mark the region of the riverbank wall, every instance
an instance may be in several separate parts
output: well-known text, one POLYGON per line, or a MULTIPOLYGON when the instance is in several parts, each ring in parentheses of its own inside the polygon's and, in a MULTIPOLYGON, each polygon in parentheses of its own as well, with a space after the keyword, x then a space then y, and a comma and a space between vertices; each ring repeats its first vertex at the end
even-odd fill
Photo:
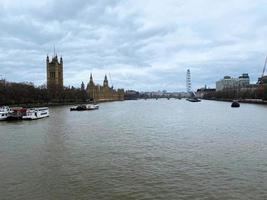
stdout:
POLYGON ((220 101, 229 102, 233 102, 231 101, 235 100, 241 103, 257 104, 267 105, 267 100, 257 99, 226 99, 210 98, 202 98, 205 100, 220 101))
MULTIPOLYGON (((114 102, 116 101, 114 100, 110 100, 106 99, 104 100, 100 100, 96 102, 81 101, 69 102, 57 102, 35 103, 27 103, 19 104, 13 103, 15 104, 10 104, 7 106, 14 107, 22 107, 26 108, 41 107, 50 107, 63 106, 67 106, 83 104, 99 103, 114 102)), ((123 101, 122 99, 121 101, 123 101)))

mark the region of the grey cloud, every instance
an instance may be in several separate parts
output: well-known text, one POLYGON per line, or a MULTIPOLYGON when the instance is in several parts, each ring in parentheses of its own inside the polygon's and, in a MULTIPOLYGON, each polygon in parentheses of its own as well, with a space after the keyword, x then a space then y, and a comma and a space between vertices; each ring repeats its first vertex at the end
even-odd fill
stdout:
POLYGON ((101 80, 105 73, 111 73, 115 87, 123 87, 143 90, 148 89, 155 90, 160 89, 183 90, 185 79, 185 71, 189 66, 192 70, 193 86, 197 88, 206 84, 213 86, 216 80, 227 74, 235 76, 243 72, 251 73, 252 80, 256 80, 264 59, 267 28, 265 24, 267 16, 263 8, 266 4, 261 0, 257 3, 247 0, 237 0, 229 9, 230 1, 220 2, 215 2, 211 0, 204 0, 198 2, 190 0, 178 2, 173 0, 159 1, 152 1, 132 0, 128 1, 112 0, 108 1, 102 0, 95 1, 91 0, 61 0, 57 1, 47 0, 42 2, 28 1, 22 7, 11 3, 0 6, 0 64, 1 74, 5 74, 8 79, 15 81, 32 81, 37 84, 43 84, 45 80, 45 57, 48 52, 51 56, 55 43, 58 54, 63 55, 65 70, 65 84, 79 86, 82 81, 88 81, 89 72, 96 74, 97 79, 101 80))

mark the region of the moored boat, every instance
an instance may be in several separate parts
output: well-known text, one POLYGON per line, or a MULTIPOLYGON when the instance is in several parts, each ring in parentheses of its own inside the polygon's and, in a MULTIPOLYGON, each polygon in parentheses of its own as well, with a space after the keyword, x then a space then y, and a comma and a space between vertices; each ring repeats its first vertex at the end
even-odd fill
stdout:
POLYGON ((12 107, 12 113, 10 113, 7 119, 8 120, 21 120, 23 116, 27 115, 26 114, 27 108, 18 107, 14 107, 13 109, 12 107))
POLYGON ((95 104, 88 104, 86 105, 82 105, 74 106, 70 108, 70 111, 80 111, 91 110, 95 110, 99 109, 99 105, 95 104))
POLYGON ((192 97, 185 99, 190 102, 201 102, 201 100, 195 97, 192 97))
POLYGON ((22 117, 22 119, 27 120, 32 120, 39 119, 47 117, 49 117, 49 109, 46 107, 42 107, 44 108, 31 108, 26 110, 26 115, 22 117))
POLYGON ((86 106, 84 105, 77 105, 79 106, 74 106, 70 108, 70 111, 81 111, 86 110, 86 106))
POLYGON ((87 110, 95 110, 99 109, 99 105, 95 104, 88 104, 90 105, 86 105, 87 110))
POLYGON ((236 108, 240 107, 240 105, 237 101, 233 101, 231 105, 231 107, 236 108))
POLYGON ((2 106, 1 108, 0 106, 0 121, 7 120, 7 119, 13 111, 12 110, 10 107, 6 106, 2 106))

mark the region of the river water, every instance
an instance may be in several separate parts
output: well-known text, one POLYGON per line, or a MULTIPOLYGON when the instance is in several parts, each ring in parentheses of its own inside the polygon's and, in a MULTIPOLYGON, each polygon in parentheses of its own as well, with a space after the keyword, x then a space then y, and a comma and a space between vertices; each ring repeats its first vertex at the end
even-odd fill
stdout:
POLYGON ((0 199, 7 200, 23 199, 28 200, 67 199, 84 200, 98 199, 109 200, 141 200, 212 199, 267 199, 267 106, 243 104, 237 109, 230 108, 230 103, 210 101, 203 101, 199 103, 191 103, 184 100, 140 100, 100 104, 100 109, 96 111, 70 112, 68 106, 50 108, 50 118, 34 121, 0 122, 0 199))

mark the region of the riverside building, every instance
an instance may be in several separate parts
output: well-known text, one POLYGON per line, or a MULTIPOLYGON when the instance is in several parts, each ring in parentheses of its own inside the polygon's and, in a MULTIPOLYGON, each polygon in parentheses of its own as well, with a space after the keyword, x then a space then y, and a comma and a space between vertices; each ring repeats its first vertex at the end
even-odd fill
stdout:
POLYGON ((93 80, 92 74, 90 74, 90 79, 86 89, 88 95, 90 100, 95 101, 117 101, 124 100, 124 90, 122 89, 115 90, 113 87, 109 87, 109 82, 108 84, 107 76, 105 75, 103 83, 103 85, 95 84, 93 80))
POLYGON ((233 78, 229 76, 226 76, 222 79, 216 82, 216 91, 230 90, 235 89, 240 89, 249 87, 250 83, 250 79, 248 74, 246 73, 243 74, 237 78, 233 78))

